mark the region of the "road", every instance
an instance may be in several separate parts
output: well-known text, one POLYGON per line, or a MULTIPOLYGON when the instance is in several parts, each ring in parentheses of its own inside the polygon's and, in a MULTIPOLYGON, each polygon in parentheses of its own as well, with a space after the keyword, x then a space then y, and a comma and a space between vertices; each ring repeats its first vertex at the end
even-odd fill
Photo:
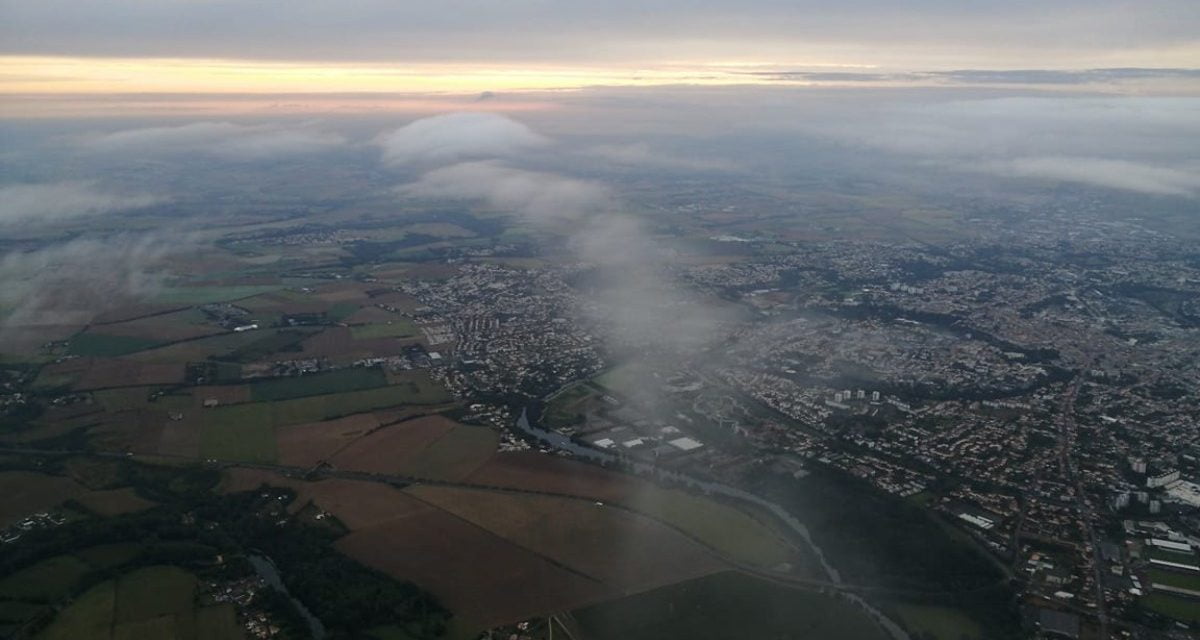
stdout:
POLYGON ((1105 607, 1101 555, 1098 538, 1094 525, 1098 519, 1092 504, 1087 500, 1082 481, 1072 454, 1074 450, 1077 427, 1075 416, 1075 405, 1083 377, 1080 373, 1069 384, 1063 396, 1057 421, 1060 433, 1059 450, 1059 467, 1063 477, 1075 488, 1076 507, 1081 521, 1086 529, 1086 536, 1092 550, 1091 559, 1091 568, 1095 585, 1096 616, 1099 624, 1098 640, 1109 640, 1108 621, 1105 607))

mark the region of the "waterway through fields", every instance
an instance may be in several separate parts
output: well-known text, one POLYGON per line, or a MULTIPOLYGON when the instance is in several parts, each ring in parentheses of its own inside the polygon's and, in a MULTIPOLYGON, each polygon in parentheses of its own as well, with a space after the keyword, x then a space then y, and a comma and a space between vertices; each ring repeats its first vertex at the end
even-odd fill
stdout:
MULTIPOLYGON (((516 423, 517 428, 534 437, 547 442, 555 448, 595 462, 619 462, 632 468, 637 472, 705 492, 751 503, 770 512, 799 536, 811 550, 831 582, 835 584, 844 584, 842 577, 813 539, 809 530, 802 522, 781 506, 753 493, 722 483, 700 479, 676 471, 664 469, 651 464, 630 459, 577 443, 561 433, 535 426, 528 419, 527 410, 523 409, 516 423)), ((843 592, 844 596, 860 605, 874 617, 895 640, 912 640, 907 632, 859 595, 849 592, 843 592)))

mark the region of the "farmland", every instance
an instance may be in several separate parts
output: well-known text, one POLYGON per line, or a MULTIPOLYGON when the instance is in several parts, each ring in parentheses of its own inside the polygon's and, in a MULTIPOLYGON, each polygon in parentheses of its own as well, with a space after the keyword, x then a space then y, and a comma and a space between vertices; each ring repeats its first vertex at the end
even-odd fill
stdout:
POLYGON ((584 383, 577 383, 563 389, 549 400, 544 411, 543 422, 551 428, 563 427, 581 422, 584 417, 584 409, 588 400, 594 398, 596 392, 588 385, 584 383))
POLYGON ((71 338, 69 351, 72 355, 110 357, 119 356, 150 349, 159 345, 158 341, 140 337, 87 332, 79 334, 71 338))
POLYGON ((191 611, 196 585, 195 577, 183 569, 169 566, 150 566, 121 576, 117 581, 116 594, 115 623, 119 625, 191 611))
POLYGON ((794 560, 794 552, 789 544, 770 526, 733 507, 714 500, 679 490, 667 489, 630 477, 572 461, 525 454, 500 454, 469 477, 472 482, 534 490, 567 493, 617 503, 677 527, 733 559, 751 564, 768 567, 794 560))
POLYGON ((498 435, 488 427, 458 425, 428 445, 417 454, 406 459, 402 469, 403 473, 417 477, 451 480, 458 480, 466 477, 482 465, 495 453, 499 440, 498 435))
POLYGON ((419 329, 409 320, 398 317, 397 319, 384 323, 359 325, 350 327, 352 337, 357 340, 366 339, 412 337, 421 335, 419 329))
POLYGON ((380 426, 381 422, 374 413, 360 413, 344 418, 278 427, 275 432, 279 463, 305 467, 309 467, 329 458, 348 445, 380 426))
POLYGON ((284 400, 312 396, 370 389, 384 386, 388 383, 382 371, 376 368, 350 368, 324 373, 272 379, 254 383, 251 387, 253 400, 258 402, 284 400))
POLYGON ((663 638, 687 638, 699 640, 724 640, 730 638, 819 638, 833 640, 884 640, 887 636, 866 614, 849 602, 835 596, 794 590, 735 572, 724 572, 575 611, 575 617, 588 638, 599 640, 657 640, 663 638))
POLYGON ((114 611, 116 602, 115 593, 115 585, 113 581, 106 581, 91 588, 60 613, 51 624, 43 632, 41 637, 45 640, 75 640, 79 638, 111 638, 114 611))
POLYGON ((429 510, 390 519, 377 525, 354 531, 336 542, 336 548, 354 559, 399 578, 412 580, 433 592, 441 601, 477 631, 498 624, 518 621, 546 611, 562 610, 604 598, 607 591, 601 583, 562 568, 531 551, 512 544, 440 509, 429 510), (406 553, 393 553, 394 549, 404 549, 406 553))
POLYGON ((898 619, 906 629, 920 637, 931 637, 935 640, 975 640, 982 637, 983 630, 978 623, 960 611, 955 609, 930 605, 922 605, 906 603, 897 603, 890 608, 896 612, 898 619))
POLYGON ((348 444, 332 458, 332 462, 341 468, 373 472, 398 474, 404 469, 407 461, 422 455, 426 448, 456 428, 455 422, 436 416, 430 416, 401 422, 380 429, 348 444))
POLYGON ((444 391, 422 375, 409 377, 403 383, 372 389, 307 397, 272 403, 274 422, 280 425, 305 423, 345 416, 356 413, 400 405, 413 404, 429 405, 446 402, 451 399, 444 391))
POLYGON ((154 503, 138 496, 132 487, 88 492, 78 497, 77 501, 87 510, 102 516, 110 516, 144 510, 154 506, 154 503))
POLYGON ((161 304, 202 304, 214 302, 237 300, 281 289, 282 285, 231 285, 229 286, 178 286, 166 289, 155 296, 154 301, 161 304))
POLYGON ((86 489, 68 478, 24 471, 0 471, 0 495, 4 495, 4 500, 0 502, 0 526, 6 526, 32 513, 49 509, 67 499, 77 496, 86 489))
POLYGON ((70 594, 75 586, 91 568, 86 563, 76 557, 64 555, 48 559, 19 571, 0 580, 0 598, 39 602, 53 602, 70 594))
POLYGON ((200 438, 200 454, 207 458, 256 462, 272 462, 275 458, 275 439, 272 421, 272 405, 264 403, 255 403, 218 408, 205 412, 200 438))
POLYGON ((196 578, 184 569, 168 566, 150 566, 127 573, 114 580, 101 582, 87 591, 62 612, 43 633, 42 637, 50 640, 88 638, 132 639, 137 638, 159 639, 186 637, 241 638, 240 630, 229 626, 229 613, 211 613, 196 607, 195 600, 196 578), (197 635, 201 624, 203 629, 218 631, 223 635, 197 635))
POLYGON ((417 486, 408 490, 410 494, 506 539, 521 547, 534 550, 573 570, 588 575, 621 592, 645 589, 719 570, 724 566, 703 548, 677 533, 647 518, 587 501, 489 491, 417 486))
POLYGON ((623 504, 680 528, 703 542, 736 560, 749 564, 770 567, 793 560, 794 552, 779 534, 746 513, 717 501, 679 490, 661 489, 651 486, 623 504))

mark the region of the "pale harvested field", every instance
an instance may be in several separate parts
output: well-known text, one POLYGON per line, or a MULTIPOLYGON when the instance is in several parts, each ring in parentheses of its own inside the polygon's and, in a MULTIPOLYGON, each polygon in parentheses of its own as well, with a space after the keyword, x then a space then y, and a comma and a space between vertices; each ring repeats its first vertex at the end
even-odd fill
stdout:
POLYGON ((589 501, 433 486, 416 486, 406 490, 411 494, 525 548, 533 550, 577 571, 588 575, 621 592, 641 591, 729 568, 703 548, 682 535, 650 519, 589 501))

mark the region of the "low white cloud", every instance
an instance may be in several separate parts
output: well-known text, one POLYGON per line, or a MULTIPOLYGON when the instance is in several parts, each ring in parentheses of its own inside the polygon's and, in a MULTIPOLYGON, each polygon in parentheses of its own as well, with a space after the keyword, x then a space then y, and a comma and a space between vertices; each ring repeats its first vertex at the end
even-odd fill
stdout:
POLYGON ((85 324, 99 313, 153 294, 162 286, 168 255, 187 240, 179 235, 144 234, 101 238, 82 238, 28 252, 16 251, 0 256, 0 281, 6 284, 0 288, 0 327, 85 324))
POLYGON ((1081 157, 1027 157, 1004 161, 987 163, 983 168, 989 171, 1014 177, 1033 178, 1080 183, 1115 189, 1158 195, 1193 196, 1200 192, 1200 172, 1156 166, 1121 160, 1081 157))
POLYGON ((118 194, 103 189, 90 182, 68 181, 64 182, 33 184, 13 184, 0 186, 0 225, 52 222, 64 219, 142 208, 163 202, 163 198, 146 194, 118 194))
POLYGON ((379 136, 375 142, 381 147, 384 162, 391 165, 416 164, 441 164, 463 160, 506 157, 549 144, 549 140, 517 121, 497 114, 478 112, 460 112, 421 119, 379 136))
MULTIPOLYGON (((595 274, 594 286, 580 299, 580 314, 606 333, 609 347, 630 357, 644 357, 649 353, 679 355, 689 352, 709 338, 724 314, 680 287, 672 278, 665 260, 668 254, 638 218, 622 213, 620 203, 606 185, 553 173, 512 167, 506 160, 492 159, 453 163, 426 171, 419 179, 396 190, 403 197, 475 201, 513 216, 529 225, 565 238, 564 247, 595 274)), ((509 120, 496 117, 485 128, 494 126, 511 134, 493 136, 474 145, 459 145, 456 135, 428 137, 443 142, 454 140, 451 146, 428 144, 404 146, 408 151, 429 150, 408 156, 427 162, 479 155, 517 156, 520 150, 548 144, 542 137, 522 127, 513 129, 509 120), (514 140, 539 141, 531 144, 508 144, 514 140)), ((656 155, 648 148, 636 147, 601 150, 617 157, 644 162, 656 155)), ((414 122, 410 130, 446 130, 446 123, 456 120, 451 115, 414 122)))
POLYGON ((428 171, 417 181, 399 188, 398 192, 404 195, 418 197, 485 201, 489 206, 539 221, 576 218, 604 210, 610 203, 610 195, 605 188, 595 183, 548 173, 512 168, 493 161, 477 161, 457 164, 428 171))
POLYGON ((308 127, 286 127, 278 125, 242 125, 226 122, 198 122, 177 126, 141 128, 116 132, 93 137, 85 141, 85 147, 96 152, 115 153, 200 153, 227 159, 256 160, 326 151, 346 144, 346 139, 341 135, 308 127))

